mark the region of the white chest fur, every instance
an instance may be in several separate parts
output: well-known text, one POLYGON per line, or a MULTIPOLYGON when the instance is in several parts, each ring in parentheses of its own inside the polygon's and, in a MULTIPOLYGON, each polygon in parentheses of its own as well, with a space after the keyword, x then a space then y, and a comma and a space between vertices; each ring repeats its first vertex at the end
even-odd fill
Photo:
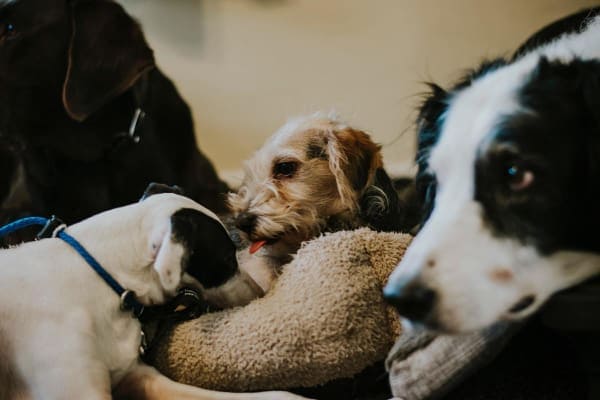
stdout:
POLYGON ((69 364, 82 362, 81 368, 99 368, 109 371, 111 381, 114 385, 132 365, 137 362, 141 324, 128 313, 120 311, 118 296, 90 267, 73 249, 59 239, 48 239, 7 250, 0 251, 0 314, 0 331, 9 348, 28 349, 9 355, 14 372, 27 379, 52 379, 52 373, 43 378, 36 376, 36 371, 59 370, 69 364))

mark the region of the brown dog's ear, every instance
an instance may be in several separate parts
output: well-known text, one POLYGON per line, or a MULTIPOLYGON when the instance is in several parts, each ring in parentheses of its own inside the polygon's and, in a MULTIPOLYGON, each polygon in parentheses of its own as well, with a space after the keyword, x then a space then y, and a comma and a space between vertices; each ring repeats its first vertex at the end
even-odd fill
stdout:
POLYGON ((71 12, 72 34, 68 52, 68 63, 66 76, 63 87, 63 104, 70 117, 78 121, 83 121, 108 101, 124 92, 132 86, 142 74, 154 66, 153 52, 147 44, 140 27, 125 11, 120 5, 108 0, 72 1, 71 12))
POLYGON ((336 180, 338 191, 341 199, 343 203, 352 208, 357 207, 357 202, 364 190, 373 179, 375 175, 375 171, 382 166, 381 147, 372 141, 369 135, 362 131, 349 128, 330 132, 327 145, 329 156, 329 166, 336 180))

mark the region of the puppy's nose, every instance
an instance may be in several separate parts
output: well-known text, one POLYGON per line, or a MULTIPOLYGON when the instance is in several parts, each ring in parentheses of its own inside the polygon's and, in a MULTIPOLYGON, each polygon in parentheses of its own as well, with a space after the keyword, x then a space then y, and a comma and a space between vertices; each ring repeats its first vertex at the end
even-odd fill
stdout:
POLYGON ((411 320, 418 321, 424 321, 432 310, 437 296, 435 291, 416 281, 414 281, 401 287, 397 287, 389 284, 384 288, 384 297, 386 301, 395 307, 402 316, 411 320))
POLYGON ((249 234, 252 232, 255 226, 257 218, 256 215, 249 213, 242 213, 237 216, 235 221, 236 227, 242 231, 249 234))

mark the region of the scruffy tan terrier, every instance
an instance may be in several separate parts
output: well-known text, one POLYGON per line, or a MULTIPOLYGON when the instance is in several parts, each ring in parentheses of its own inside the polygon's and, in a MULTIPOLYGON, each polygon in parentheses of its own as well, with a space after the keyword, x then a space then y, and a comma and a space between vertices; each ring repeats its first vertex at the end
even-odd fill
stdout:
POLYGON ((276 132, 245 164, 245 176, 237 192, 229 194, 228 201, 232 215, 232 222, 240 231, 233 230, 232 235, 243 250, 238 251, 239 266, 250 274, 266 292, 270 288, 280 266, 288 262, 304 241, 311 239, 322 233, 367 226, 376 230, 395 231, 405 230, 403 210, 393 185, 383 168, 380 146, 373 142, 368 134, 345 124, 336 118, 322 114, 316 114, 311 116, 292 119, 276 132))

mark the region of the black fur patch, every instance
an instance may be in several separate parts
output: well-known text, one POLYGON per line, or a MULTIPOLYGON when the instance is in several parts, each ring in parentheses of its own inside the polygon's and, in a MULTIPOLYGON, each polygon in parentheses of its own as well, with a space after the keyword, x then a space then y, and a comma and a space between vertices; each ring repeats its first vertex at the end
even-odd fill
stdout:
POLYGON ((443 128, 445 114, 453 97, 456 93, 472 84, 478 78, 507 64, 506 60, 500 58, 483 62, 479 67, 468 72, 448 91, 433 83, 429 84, 430 91, 426 96, 420 107, 416 123, 417 127, 417 151, 415 160, 418 167, 415 184, 418 197, 423 206, 422 214, 424 223, 431 213, 436 193, 436 179, 428 169, 428 160, 430 151, 437 142, 443 128))
POLYGON ((195 278, 206 288, 218 287, 234 276, 238 269, 236 257, 236 249, 232 241, 221 224, 211 217, 195 209, 183 208, 174 213, 171 218, 173 240, 183 244, 186 250, 182 269, 195 278))
POLYGON ((578 33, 582 31, 592 19, 600 13, 600 7, 593 7, 595 8, 586 9, 561 19, 543 28, 534 34, 524 43, 518 48, 513 57, 513 59, 517 59, 528 52, 561 36, 568 33, 578 33))
POLYGON ((476 165, 476 198, 483 206, 488 224, 497 235, 515 237, 528 244, 535 245, 541 252, 548 253, 561 249, 600 252, 600 236, 596 233, 600 219, 600 209, 597 204, 600 197, 600 62, 575 60, 568 63, 552 62, 542 59, 520 91, 520 100, 525 111, 505 117, 498 127, 498 132, 488 150, 479 156, 476 165), (533 184, 522 190, 511 190, 507 171, 513 164, 534 174, 533 184))

